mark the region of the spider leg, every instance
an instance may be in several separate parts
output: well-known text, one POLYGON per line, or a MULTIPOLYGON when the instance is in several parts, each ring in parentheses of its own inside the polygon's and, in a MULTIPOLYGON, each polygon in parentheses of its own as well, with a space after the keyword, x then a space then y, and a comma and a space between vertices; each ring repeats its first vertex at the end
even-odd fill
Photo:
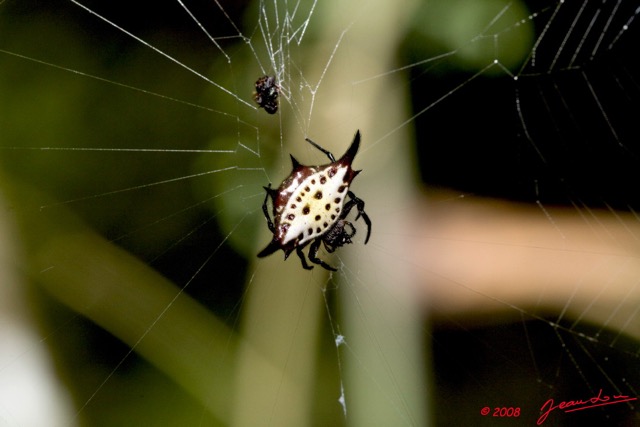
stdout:
POLYGON ((310 139, 309 138, 305 138, 305 140, 321 151, 326 155, 327 155, 331 162, 335 162, 336 160, 333 154, 331 153, 327 150, 323 148, 319 145, 310 139))
POLYGON ((305 256, 302 250, 305 247, 303 246, 298 246, 296 250, 297 255, 298 255, 301 260, 303 268, 307 270, 310 270, 314 267, 307 264, 305 256))
POLYGON ((344 206, 342 213, 340 217, 343 219, 348 215, 351 209, 356 205, 358 209, 358 214, 356 217, 356 222, 361 216, 366 224, 368 229, 367 234, 365 241, 365 245, 367 243, 370 237, 372 224, 369 217, 364 210, 365 205, 364 201, 356 197, 354 193, 348 190, 348 194, 351 199, 344 206))
POLYGON ((330 271, 338 271, 317 257, 317 253, 319 249, 322 240, 315 240, 311 245, 309 251, 309 260, 314 263, 320 265, 324 268, 330 271))
POLYGON ((349 234, 348 235, 349 238, 351 238, 356 235, 356 229, 350 222, 346 221, 344 221, 346 227, 348 225, 351 229, 351 233, 349 234))
POLYGON ((271 183, 269 183, 268 187, 262 187, 266 190, 266 194, 262 207, 263 212, 266 219, 269 230, 273 233, 275 233, 275 227, 268 212, 268 206, 267 204, 269 196, 271 196, 273 201, 274 194, 273 196, 274 189, 271 189, 271 183))
POLYGON ((325 249, 328 253, 333 253, 335 251, 336 247, 332 246, 329 244, 326 243, 328 242, 323 241, 325 249))

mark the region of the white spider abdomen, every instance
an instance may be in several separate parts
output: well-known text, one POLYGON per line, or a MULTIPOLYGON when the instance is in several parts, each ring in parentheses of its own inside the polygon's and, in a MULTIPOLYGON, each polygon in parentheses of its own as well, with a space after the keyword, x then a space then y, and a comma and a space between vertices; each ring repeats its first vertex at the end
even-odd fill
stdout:
POLYGON ((298 246, 323 234, 338 221, 348 192, 349 182, 344 182, 347 175, 348 167, 326 166, 303 179, 292 192, 287 204, 279 215, 280 224, 283 228, 284 234, 281 241, 283 245, 297 239, 298 246))

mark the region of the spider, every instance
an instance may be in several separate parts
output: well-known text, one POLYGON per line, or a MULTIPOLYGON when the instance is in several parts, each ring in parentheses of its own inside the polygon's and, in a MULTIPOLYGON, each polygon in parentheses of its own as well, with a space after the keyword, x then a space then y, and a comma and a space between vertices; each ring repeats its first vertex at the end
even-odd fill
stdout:
POLYGON ((256 92, 254 92, 254 101, 269 114, 274 114, 277 112, 279 104, 278 99, 280 88, 276 81, 275 77, 265 75, 265 76, 259 78, 255 83, 256 92))
POLYGON ((304 269, 313 269, 308 263, 302 250, 309 244, 308 258, 311 262, 331 271, 338 271, 316 256, 322 243, 329 253, 346 244, 352 243, 351 239, 356 233, 355 226, 345 219, 355 206, 358 212, 355 221, 362 217, 367 226, 366 245, 371 233, 371 222, 364 210, 365 203, 349 190, 350 183, 361 171, 352 169, 351 165, 358 150, 360 142, 360 132, 357 131, 350 146, 342 157, 336 161, 334 155, 308 138, 305 140, 328 156, 332 163, 316 166, 303 166, 291 155, 293 170, 277 190, 271 188, 271 183, 265 188, 266 194, 262 207, 269 229, 273 234, 273 239, 257 256, 265 257, 280 249, 285 253, 285 261, 294 249, 301 260, 304 269), (269 214, 268 206, 268 198, 272 199, 273 222, 269 214))

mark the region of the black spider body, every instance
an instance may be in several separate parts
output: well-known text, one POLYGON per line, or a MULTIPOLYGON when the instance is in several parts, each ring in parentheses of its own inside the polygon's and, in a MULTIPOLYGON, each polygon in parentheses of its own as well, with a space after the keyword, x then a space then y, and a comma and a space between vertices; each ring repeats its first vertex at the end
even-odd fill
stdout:
POLYGON ((274 114, 277 112, 279 105, 278 99, 280 88, 276 81, 275 77, 265 76, 259 78, 255 83, 254 101, 269 114, 274 114))
POLYGON ((306 270, 314 267, 307 264, 302 249, 310 245, 308 256, 310 261, 332 271, 336 270, 317 257, 317 252, 322 242, 329 253, 340 247, 351 242, 351 238, 355 235, 356 230, 352 223, 345 219, 353 207, 357 207, 358 213, 356 220, 362 217, 368 228, 365 244, 369 241, 371 230, 371 222, 364 210, 364 201, 358 198, 349 189, 351 183, 360 171, 351 169, 351 165, 358 150, 360 142, 360 134, 358 130, 351 145, 340 159, 336 160, 332 154, 308 139, 309 142, 328 156, 332 163, 316 166, 303 166, 291 155, 293 170, 289 177, 285 179, 277 190, 271 188, 271 184, 265 188, 267 193, 263 205, 263 210, 269 228, 273 235, 273 239, 257 256, 262 257, 268 256, 278 250, 284 250, 286 260, 294 249, 306 270), (269 214, 268 199, 272 199, 272 207, 273 222, 269 214))

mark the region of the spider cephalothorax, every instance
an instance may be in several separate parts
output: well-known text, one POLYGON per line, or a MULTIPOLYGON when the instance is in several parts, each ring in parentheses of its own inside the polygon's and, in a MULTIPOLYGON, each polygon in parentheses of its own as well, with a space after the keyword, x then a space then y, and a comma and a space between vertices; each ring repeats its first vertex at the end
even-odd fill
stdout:
POLYGON ((351 242, 351 238, 355 235, 356 230, 352 223, 345 219, 353 208, 357 206, 358 214, 355 221, 362 217, 368 228, 365 244, 369 241, 371 230, 371 222, 364 210, 365 203, 349 190, 350 184, 360 171, 352 170, 351 165, 360 145, 360 133, 358 130, 351 145, 342 157, 337 160, 332 154, 309 139, 306 140, 327 155, 332 163, 316 166, 301 165, 292 155, 293 170, 289 177, 285 179, 277 190, 271 188, 271 184, 265 188, 267 194, 263 203, 263 210, 269 229, 274 234, 270 244, 259 253, 257 257, 265 257, 280 249, 285 252, 285 260, 295 249, 305 269, 312 269, 301 250, 310 244, 308 256, 310 261, 323 267, 328 270, 337 271, 316 256, 322 242, 329 253, 340 247, 351 242), (273 222, 269 214, 268 207, 268 198, 272 199, 272 206, 273 222))

